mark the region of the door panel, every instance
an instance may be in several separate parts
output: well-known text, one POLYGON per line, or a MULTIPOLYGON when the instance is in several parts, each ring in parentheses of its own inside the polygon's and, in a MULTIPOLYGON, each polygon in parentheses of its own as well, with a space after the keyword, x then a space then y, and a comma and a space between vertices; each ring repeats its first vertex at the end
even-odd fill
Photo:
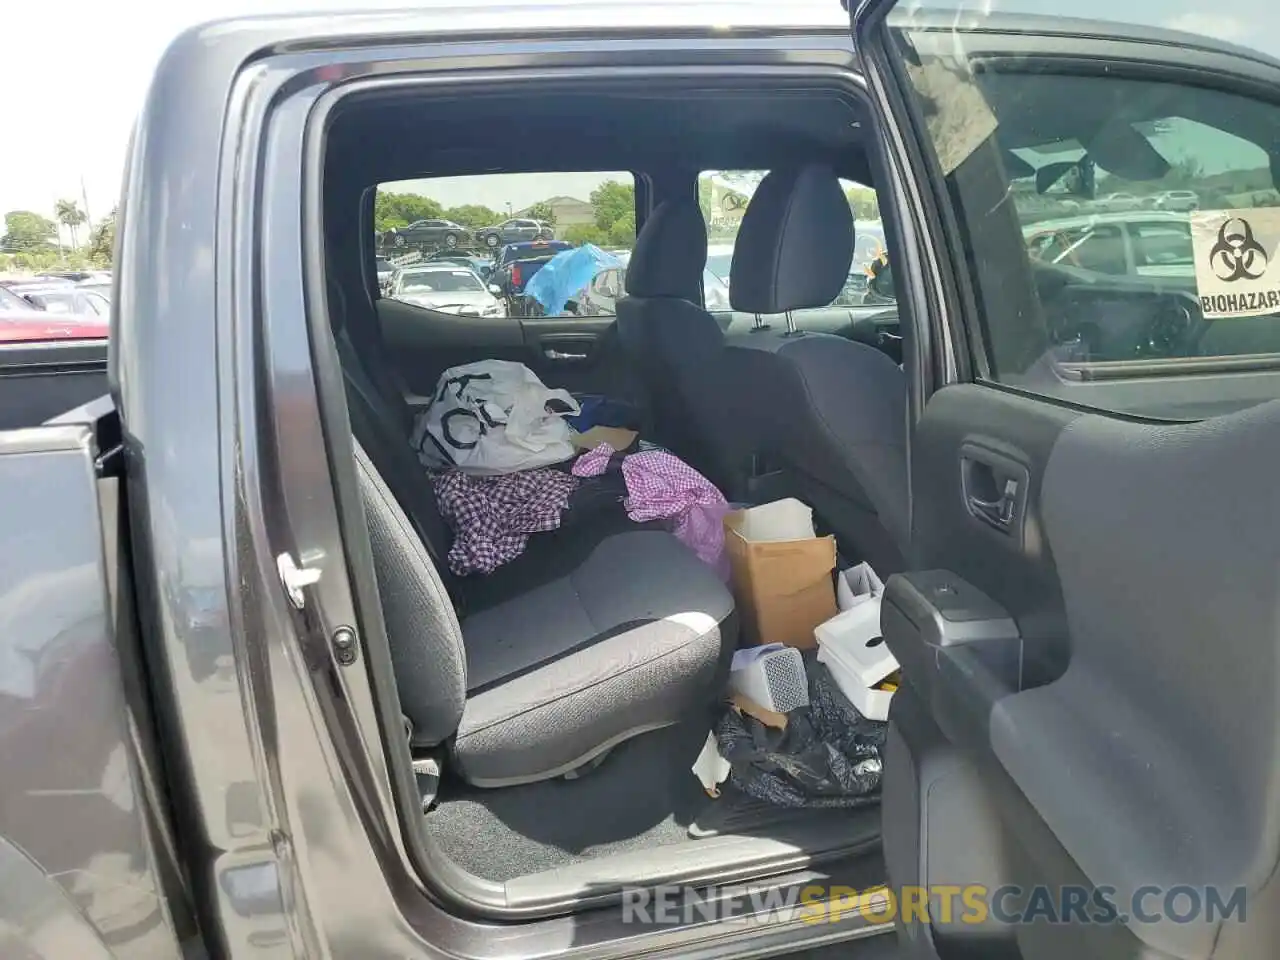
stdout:
MULTIPOLYGON (((1022 889, 1069 884, 1110 887, 1121 913, 1149 885, 1145 908, 1158 914, 1165 890, 1214 887, 1224 902, 1245 887, 1252 917, 1264 917, 1274 897, 1277 730, 1277 579, 1280 557, 1274 522, 1280 503, 1271 475, 1280 441, 1280 401, 1199 424, 1140 424, 1071 411, 981 385, 948 387, 932 396, 915 436, 915 569, 944 570, 997 602, 1017 623, 1023 667, 1007 673, 974 642, 930 649, 937 665, 912 671, 920 636, 885 617, 885 637, 903 664, 908 683, 891 717, 898 753, 886 766, 886 857, 893 882, 985 882, 938 876, 924 852, 948 842, 982 847, 965 851, 978 875, 991 871, 1022 889), (1001 533, 972 515, 965 503, 961 462, 969 444, 993 439, 1026 466, 1029 478, 1021 536, 1001 533), (976 828, 990 812, 1000 823, 999 839, 976 828), (955 768, 935 783, 939 755, 955 768), (970 775, 984 786, 963 788, 970 775)), ((1137 925, 1074 924, 1048 932, 1034 923, 1011 928, 1025 956, 1129 956, 1141 946, 1163 956, 1207 956, 1229 936, 1242 957, 1267 946, 1268 921, 1236 925, 1165 918, 1137 925)), ((914 931, 914 942, 931 941, 941 956, 963 955, 971 930, 940 931, 914 931)))
MULTIPOLYGON (((1280 442, 1280 409, 1273 362, 1280 312, 1234 306, 1246 283, 1209 297, 1244 274, 1212 271, 1211 251, 1197 247, 1185 276, 1143 275, 1125 251, 1073 266, 1076 285, 1106 294, 1067 317, 1025 237, 1047 225, 1186 217, 1194 236, 1229 238, 1271 228, 1279 192, 1280 62, 1163 28, 1189 9, 1181 0, 1150 8, 1085 3, 1074 15, 1153 17, 1143 26, 987 16, 990 9, 1055 15, 1057 5, 1017 0, 935 15, 871 0, 854 16, 855 41, 872 89, 885 164, 910 180, 891 208, 925 247, 902 262, 923 267, 903 291, 938 364, 920 371, 928 386, 912 427, 912 570, 889 581, 882 616, 884 636, 902 664, 904 683, 894 700, 885 772, 885 851, 892 884, 980 883, 994 907, 993 884, 1010 885, 983 925, 949 923, 934 898, 926 920, 898 915, 906 954, 915 957, 1265 957, 1277 953, 1280 846, 1280 498, 1273 479, 1280 442), (1123 350, 1099 356, 1091 340, 1062 338, 1063 319, 1101 323, 1123 350), (1192 311, 1166 310, 1172 287, 1196 290, 1192 311), (1159 204, 1189 192, 1200 205, 1195 215, 1159 204)), ((1280 250, 1269 240, 1248 281, 1280 286, 1280 250)), ((1275 34, 1262 31, 1245 45, 1271 43, 1275 34)))
POLYGON ((416 394, 431 395, 441 374, 448 368, 489 358, 524 363, 549 387, 567 389, 576 394, 598 394, 638 406, 642 394, 617 339, 614 317, 483 318, 445 314, 420 308, 391 298, 379 299, 378 310, 384 336, 405 381, 416 394))

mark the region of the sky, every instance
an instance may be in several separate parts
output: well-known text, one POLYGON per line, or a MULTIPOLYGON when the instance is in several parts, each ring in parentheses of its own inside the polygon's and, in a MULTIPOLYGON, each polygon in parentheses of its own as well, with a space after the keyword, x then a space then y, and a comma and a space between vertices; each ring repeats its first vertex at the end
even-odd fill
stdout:
MULTIPOLYGON (((74 198, 83 204, 82 183, 92 217, 102 216, 113 206, 119 193, 127 139, 153 70, 168 42, 182 29, 198 23, 230 16, 332 9, 379 9, 404 5, 427 10, 439 0, 187 0, 165 4, 149 0, 70 0, 6 3, 0 70, 3 81, 4 146, 0 150, 0 212, 29 208, 49 216, 57 199, 74 198)), ((1245 6, 1207 4, 1200 0, 1061 0, 965 0, 965 9, 993 8, 1012 12, 1049 11, 1110 19, 1122 8, 1126 20, 1205 33, 1280 55, 1280 7, 1263 2, 1245 6)), ((524 186, 479 184, 459 185, 445 201, 451 204, 475 202, 504 211, 509 200, 515 209, 558 192, 585 198, 601 178, 552 178, 543 183, 530 176, 524 186)), ((935 0, 929 6, 956 7, 955 1, 935 0)), ((600 0, 600 5, 618 7, 628 0, 600 0)), ((471 10, 492 0, 467 0, 471 10)), ((750 0, 726 6, 739 9, 750 0)))

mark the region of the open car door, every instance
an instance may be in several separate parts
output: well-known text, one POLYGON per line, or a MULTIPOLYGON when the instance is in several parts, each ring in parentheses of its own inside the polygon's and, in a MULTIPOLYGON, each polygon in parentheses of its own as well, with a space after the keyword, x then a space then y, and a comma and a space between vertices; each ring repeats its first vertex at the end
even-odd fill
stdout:
POLYGON ((916 381, 913 398, 911 571, 889 582, 881 625, 905 678, 893 701, 884 786, 884 845, 906 957, 1273 957, 1280 954, 1280 755, 1280 194, 1280 13, 1276 5, 1218 8, 1187 0, 939 2, 926 14, 917 3, 868 0, 853 12, 854 38, 875 103, 901 260, 894 272, 916 381), (911 887, 928 892, 928 910, 911 909, 911 887))

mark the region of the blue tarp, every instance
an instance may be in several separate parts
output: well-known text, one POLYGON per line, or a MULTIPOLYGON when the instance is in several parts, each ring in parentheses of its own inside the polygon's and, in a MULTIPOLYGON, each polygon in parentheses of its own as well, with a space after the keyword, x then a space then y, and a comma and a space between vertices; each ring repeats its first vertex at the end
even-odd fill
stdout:
POLYGON ((527 283, 523 293, 539 302, 548 317, 558 315, 564 310, 566 302, 586 287, 599 272, 606 269, 621 267, 622 262, 612 255, 591 244, 584 245, 558 253, 541 268, 527 283))

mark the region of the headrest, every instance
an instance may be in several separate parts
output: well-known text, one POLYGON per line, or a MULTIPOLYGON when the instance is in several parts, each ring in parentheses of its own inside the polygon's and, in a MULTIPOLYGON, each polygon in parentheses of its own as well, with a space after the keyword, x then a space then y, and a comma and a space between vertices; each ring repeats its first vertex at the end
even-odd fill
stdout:
POLYGON ((626 273, 625 287, 628 294, 637 297, 667 297, 701 303, 707 252, 707 235, 705 223, 695 200, 673 200, 661 202, 645 222, 638 236, 626 273))
POLYGON ((773 314, 831 304, 844 288, 852 261, 854 248, 854 222, 850 206, 834 172, 826 166, 813 164, 796 170, 773 170, 762 180, 746 208, 736 239, 730 278, 730 299, 733 310, 756 314, 773 314))

